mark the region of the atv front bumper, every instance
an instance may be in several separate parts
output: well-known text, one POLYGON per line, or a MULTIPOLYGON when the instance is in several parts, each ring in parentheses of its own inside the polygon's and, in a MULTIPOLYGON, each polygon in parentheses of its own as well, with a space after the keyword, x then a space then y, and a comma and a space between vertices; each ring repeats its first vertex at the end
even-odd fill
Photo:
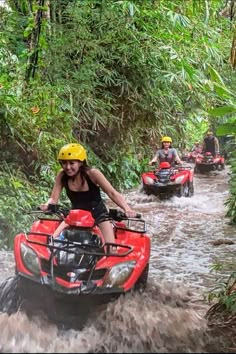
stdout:
POLYGON ((160 196, 164 195, 169 196, 173 195, 179 192, 181 187, 181 184, 173 183, 172 185, 171 183, 167 184, 163 184, 159 182, 153 184, 147 185, 149 184, 144 184, 143 187, 144 191, 148 194, 152 194, 156 196, 160 196))
POLYGON ((117 295, 124 294, 125 292, 123 288, 117 287, 103 287, 97 286, 96 282, 90 281, 85 281, 81 282, 78 286, 69 287, 63 286, 57 282, 56 278, 53 278, 48 275, 42 276, 39 278, 28 276, 25 274, 17 273, 24 278, 26 278, 31 281, 40 285, 49 287, 52 291, 66 295, 88 295, 86 294, 93 295, 117 295))
POLYGON ((219 164, 211 163, 198 163, 200 164, 196 164, 196 168, 200 171, 202 172, 206 172, 215 171, 217 169, 218 165, 219 164))

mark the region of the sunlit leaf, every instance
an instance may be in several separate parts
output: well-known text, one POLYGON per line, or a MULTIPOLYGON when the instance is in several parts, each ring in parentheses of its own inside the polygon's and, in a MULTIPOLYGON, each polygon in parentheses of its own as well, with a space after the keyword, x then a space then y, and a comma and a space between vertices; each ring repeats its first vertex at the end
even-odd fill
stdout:
POLYGON ((208 112, 210 115, 219 117, 220 116, 224 116, 228 114, 230 114, 236 112, 236 106, 221 106, 223 107, 219 107, 208 110, 208 112))
POLYGON ((223 80, 218 72, 209 64, 208 65, 208 70, 210 74, 211 78, 211 80, 219 84, 224 85, 224 84, 223 80))
POLYGON ((216 134, 219 136, 231 135, 230 134, 236 135, 236 121, 235 124, 231 124, 227 123, 224 124, 219 126, 216 131, 216 134))
POLYGON ((214 89, 215 91, 220 97, 225 98, 231 98, 236 95, 233 94, 233 93, 224 86, 222 86, 218 84, 214 83, 214 89))

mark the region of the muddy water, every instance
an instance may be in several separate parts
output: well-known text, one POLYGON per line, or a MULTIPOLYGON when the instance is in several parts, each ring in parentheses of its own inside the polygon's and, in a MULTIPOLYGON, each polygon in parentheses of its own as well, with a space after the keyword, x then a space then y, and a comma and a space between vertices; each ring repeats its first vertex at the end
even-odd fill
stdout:
MULTIPOLYGON (((168 352, 221 352, 221 346, 207 334, 204 315, 209 306, 205 300, 205 296, 215 285, 216 277, 215 273, 210 271, 211 267, 214 263, 233 261, 235 253, 234 237, 235 233, 235 227, 229 225, 228 220, 224 218, 225 212, 224 202, 228 195, 228 170, 208 175, 196 175, 194 182, 195 192, 193 198, 174 198, 168 201, 159 201, 156 197, 144 195, 138 188, 126 193, 126 198, 135 209, 142 214, 147 223, 147 231, 151 237, 152 243, 150 266, 150 274, 147 290, 142 294, 129 295, 98 309, 96 315, 89 319, 82 331, 68 330, 59 330, 55 325, 40 317, 29 318, 22 312, 9 316, 4 313, 0 314, 0 352, 78 352, 110 352, 115 353, 168 352)), ((0 263, 1 275, 0 281, 14 273, 13 253, 1 250, 0 255, 0 263)), ((221 276, 227 276, 227 270, 221 276)))
POLYGON ((226 208, 224 204, 228 195, 228 187, 229 171, 227 169, 221 172, 213 172, 208 175, 195 175, 194 180, 194 196, 190 198, 181 198, 175 197, 168 201, 158 201, 156 197, 150 196, 143 196, 140 192, 137 196, 136 190, 129 194, 129 201, 144 215, 148 225, 148 231, 152 236, 152 253, 150 265, 151 269, 151 274, 154 279, 166 279, 188 285, 198 293, 201 294, 208 292, 211 287, 215 285, 216 273, 210 271, 213 265, 219 263, 230 263, 234 258, 236 248, 235 239, 236 231, 235 226, 229 225, 229 220, 225 218, 226 208))

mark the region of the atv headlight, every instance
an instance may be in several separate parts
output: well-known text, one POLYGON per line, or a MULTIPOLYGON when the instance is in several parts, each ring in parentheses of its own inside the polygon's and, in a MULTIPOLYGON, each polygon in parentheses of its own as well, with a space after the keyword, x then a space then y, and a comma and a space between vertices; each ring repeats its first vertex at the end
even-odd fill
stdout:
POLYGON ((154 184, 154 180, 150 177, 146 177, 145 179, 145 183, 149 185, 150 185, 154 184))
POLYGON ((122 285, 129 277, 131 274, 135 266, 136 262, 136 261, 132 260, 134 261, 129 261, 121 263, 116 265, 111 268, 108 275, 106 279, 105 278, 104 286, 110 287, 122 285))
POLYGON ((40 266, 38 257, 36 253, 36 252, 33 251, 32 248, 28 247, 26 244, 22 243, 20 247, 21 255, 22 260, 26 268, 34 274, 36 275, 40 275, 40 266))
POLYGON ((180 176, 175 179, 175 183, 180 184, 185 177, 186 176, 180 176))

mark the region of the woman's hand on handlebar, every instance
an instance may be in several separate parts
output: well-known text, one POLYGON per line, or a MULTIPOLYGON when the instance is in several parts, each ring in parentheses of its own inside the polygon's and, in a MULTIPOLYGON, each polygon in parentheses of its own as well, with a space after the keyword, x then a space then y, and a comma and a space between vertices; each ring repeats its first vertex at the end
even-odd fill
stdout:
POLYGON ((150 161, 148 164, 148 165, 153 166, 157 163, 154 161, 150 161))
POLYGON ((48 205, 46 202, 45 204, 41 204, 39 207, 39 209, 43 211, 47 211, 48 209, 48 205))
POLYGON ((138 216, 137 212, 131 209, 127 210, 125 210, 125 215, 130 218, 134 218, 138 217, 137 214, 138 216))

